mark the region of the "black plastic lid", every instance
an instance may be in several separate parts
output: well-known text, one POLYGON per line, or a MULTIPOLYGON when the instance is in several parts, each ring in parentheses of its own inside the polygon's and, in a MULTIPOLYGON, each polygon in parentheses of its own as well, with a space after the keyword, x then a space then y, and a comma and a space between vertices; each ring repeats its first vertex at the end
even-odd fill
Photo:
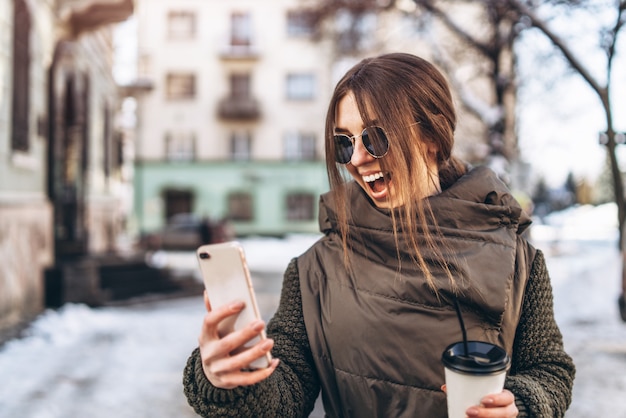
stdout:
POLYGON ((500 347, 490 343, 477 341, 467 341, 468 351, 466 356, 464 344, 462 341, 449 345, 442 355, 442 361, 445 367, 460 373, 473 374, 495 374, 508 369, 510 365, 510 359, 505 350, 500 347))

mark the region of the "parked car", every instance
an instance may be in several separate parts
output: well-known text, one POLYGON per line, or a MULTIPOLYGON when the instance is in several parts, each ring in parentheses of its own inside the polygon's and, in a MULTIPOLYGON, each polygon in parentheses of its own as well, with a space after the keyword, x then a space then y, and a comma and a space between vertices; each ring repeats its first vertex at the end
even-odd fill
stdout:
POLYGON ((219 221, 213 221, 207 218, 201 218, 194 214, 188 213, 181 213, 175 215, 170 218, 168 223, 160 231, 147 234, 142 240, 144 248, 148 250, 194 250, 198 247, 203 244, 222 242, 234 239, 234 235, 230 226, 227 221, 223 220, 219 221))

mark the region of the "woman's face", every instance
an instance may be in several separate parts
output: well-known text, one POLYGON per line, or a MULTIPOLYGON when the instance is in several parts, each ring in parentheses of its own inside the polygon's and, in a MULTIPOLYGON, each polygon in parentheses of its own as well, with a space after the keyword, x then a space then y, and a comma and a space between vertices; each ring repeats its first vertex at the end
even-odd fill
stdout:
MULTIPOLYGON (((380 165, 380 160, 386 157, 376 158, 367 152, 361 140, 361 133, 366 128, 359 112, 354 94, 350 92, 339 101, 337 108, 335 134, 345 134, 351 137, 356 136, 354 143, 354 151, 350 162, 345 165, 347 169, 356 181, 370 197, 377 207, 384 208, 393 208, 401 206, 405 203, 395 189, 393 172, 382 172, 380 165), (386 185, 383 176, 387 181, 386 185)), ((422 173, 414 173, 422 180, 418 186, 419 190, 412 191, 413 195, 422 198, 435 194, 439 191, 438 184, 437 167, 434 158, 428 158, 428 164, 421 165, 422 173)), ((389 152, 393 152, 393 143, 390 139, 389 152)), ((412 131, 407 127, 406 131, 409 136, 412 131)))

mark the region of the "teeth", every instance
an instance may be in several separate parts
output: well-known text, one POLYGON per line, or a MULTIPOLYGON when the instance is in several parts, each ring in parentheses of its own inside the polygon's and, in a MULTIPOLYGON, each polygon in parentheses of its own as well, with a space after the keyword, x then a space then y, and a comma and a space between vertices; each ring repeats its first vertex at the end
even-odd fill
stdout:
POLYGON ((381 172, 380 172, 373 174, 364 176, 362 177, 364 181, 368 183, 370 182, 374 182, 374 181, 383 177, 383 173, 381 172))

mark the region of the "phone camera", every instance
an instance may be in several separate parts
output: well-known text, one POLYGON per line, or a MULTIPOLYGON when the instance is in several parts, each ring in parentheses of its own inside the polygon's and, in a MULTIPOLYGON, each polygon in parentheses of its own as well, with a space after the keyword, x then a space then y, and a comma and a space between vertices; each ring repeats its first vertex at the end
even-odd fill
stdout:
POLYGON ((209 259, 211 257, 209 253, 207 252, 201 252, 199 255, 200 258, 203 259, 209 259))

